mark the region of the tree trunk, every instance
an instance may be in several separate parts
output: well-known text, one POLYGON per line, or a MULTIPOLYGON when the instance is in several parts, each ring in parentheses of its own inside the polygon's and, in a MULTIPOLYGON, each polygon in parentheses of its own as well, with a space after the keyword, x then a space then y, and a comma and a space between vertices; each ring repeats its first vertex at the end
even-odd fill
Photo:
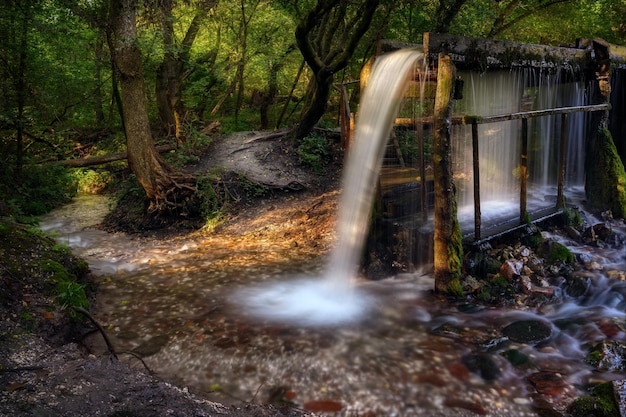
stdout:
POLYGON ((27 74, 28 44, 28 34, 32 16, 32 11, 28 2, 23 2, 22 6, 21 25, 19 33, 19 53, 17 73, 15 76, 15 91, 17 104, 16 127, 16 162, 14 175, 17 179, 21 176, 24 162, 24 132, 25 118, 24 114, 26 105, 27 88, 26 81, 27 74))
POLYGON ((304 110, 299 124, 296 129, 296 138, 302 138, 307 136, 325 112, 333 81, 333 75, 345 68, 353 55, 360 40, 370 27, 374 13, 378 7, 380 0, 367 0, 358 4, 354 9, 348 7, 347 3, 339 0, 324 1, 318 0, 315 7, 310 10, 299 23, 296 29, 296 41, 304 59, 311 69, 314 75, 313 82, 313 97, 304 110))
POLYGON ((160 6, 161 20, 161 29, 163 37, 164 51, 165 51, 163 61, 157 69, 156 84, 156 96, 158 112, 164 131, 167 135, 174 135, 179 143, 185 143, 183 123, 187 110, 181 98, 181 92, 191 48, 197 36, 202 22, 210 9, 217 4, 217 0, 206 1, 206 2, 199 6, 190 24, 180 45, 175 44, 174 25, 175 18, 172 12, 173 2, 169 1, 162 2, 160 6))
POLYGON ((434 219, 434 264, 435 288, 436 292, 457 294, 461 292, 460 280, 462 261, 462 237, 457 215, 456 187, 453 180, 450 136, 452 105, 452 99, 454 91, 455 69, 449 56, 440 55, 438 64, 437 85, 434 113, 433 159, 435 196, 434 219))
POLYGON ((150 212, 158 211, 171 204, 167 199, 167 195, 176 185, 172 177, 172 169, 161 157, 155 147, 150 129, 150 125, 147 111, 141 54, 137 46, 136 17, 137 0, 111 0, 110 7, 110 20, 112 31, 114 49, 113 58, 120 76, 122 110, 125 128, 129 166, 143 188, 150 203, 150 212))
POLYGON ((303 138, 307 136, 326 112, 327 106, 332 84, 332 74, 328 74, 324 71, 317 74, 314 78, 312 87, 313 89, 313 96, 306 109, 296 129, 295 133, 297 138, 303 138))
POLYGON ((96 84, 93 101, 95 120, 96 126, 100 127, 104 126, 105 118, 103 108, 104 98, 102 90, 102 76, 101 72, 104 53, 103 50, 103 45, 104 41, 101 32, 98 32, 97 39, 94 46, 94 80, 96 84))

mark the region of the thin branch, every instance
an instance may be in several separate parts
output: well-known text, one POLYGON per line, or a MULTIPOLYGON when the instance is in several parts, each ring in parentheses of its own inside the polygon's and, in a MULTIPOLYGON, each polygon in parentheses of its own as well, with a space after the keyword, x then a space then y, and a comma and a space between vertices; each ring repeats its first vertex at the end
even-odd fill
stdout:
POLYGON ((102 326, 99 323, 88 311, 81 307, 73 307, 73 310, 82 314, 88 318, 96 327, 103 337, 108 349, 109 353, 117 360, 118 356, 115 349, 102 326))

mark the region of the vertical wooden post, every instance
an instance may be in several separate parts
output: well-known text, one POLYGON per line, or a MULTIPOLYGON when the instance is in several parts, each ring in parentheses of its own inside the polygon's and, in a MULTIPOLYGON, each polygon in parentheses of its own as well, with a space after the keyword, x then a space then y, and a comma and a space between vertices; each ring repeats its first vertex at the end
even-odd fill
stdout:
POLYGON ((556 208, 565 208, 564 189, 564 185, 566 169, 566 159, 567 137, 568 131, 567 126, 568 118, 566 113, 561 114, 561 127, 559 149, 559 164, 558 168, 557 191, 557 195, 556 208))
POLYGON ((522 118, 522 131, 521 133, 522 137, 520 165, 520 224, 526 222, 527 218, 527 177, 528 155, 528 118, 522 118))
POLYGON ((473 182, 474 192, 473 196, 474 200, 474 239, 478 241, 481 237, 481 212, 480 189, 479 157, 478 129, 478 125, 476 119, 472 119, 472 140, 473 162, 473 182))
POLYGON ((422 220, 423 224, 425 224, 428 218, 428 214, 427 189, 426 173, 424 147, 424 133, 423 131, 424 127, 421 121, 419 121, 416 127, 418 139, 418 150, 420 167, 419 172, 420 172, 421 196, 420 194, 421 203, 420 210, 421 208, 422 220))
POLYGON ((454 90, 455 68, 449 56, 439 55, 436 95, 434 109, 434 140, 433 153, 435 194, 434 223, 434 261, 435 291, 443 293, 450 293, 459 295, 462 291, 460 282, 463 251, 461 231, 457 215, 456 189, 454 184, 451 166, 451 125, 452 99, 454 90))

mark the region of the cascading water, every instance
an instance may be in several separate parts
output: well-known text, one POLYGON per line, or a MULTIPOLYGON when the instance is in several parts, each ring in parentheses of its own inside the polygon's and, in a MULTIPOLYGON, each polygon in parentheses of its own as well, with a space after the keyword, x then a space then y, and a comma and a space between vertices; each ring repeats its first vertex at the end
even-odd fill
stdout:
POLYGON ((422 51, 411 49, 403 49, 378 58, 375 63, 372 72, 362 96, 353 145, 349 150, 343 177, 343 189, 339 206, 337 226, 337 245, 330 257, 324 279, 307 279, 277 283, 261 288, 245 288, 236 297, 238 302, 247 307, 248 312, 257 317, 317 325, 331 324, 356 320, 367 307, 367 298, 353 287, 352 281, 356 277, 360 258, 368 228, 376 185, 388 139, 403 96, 416 65, 425 58, 422 51))
MULTIPOLYGON (((570 81, 571 75, 564 71, 551 72, 529 68, 507 71, 496 71, 483 74, 472 72, 462 74, 465 81, 465 98, 457 103, 455 112, 480 116, 501 115, 515 112, 585 105, 585 90, 583 82, 570 81)), ((521 124, 518 120, 478 125, 481 212, 483 224, 491 225, 519 217, 519 190, 520 138, 521 124)), ((528 148, 528 181, 527 190, 529 210, 553 206, 557 186, 558 150, 561 128, 561 115, 529 119, 528 148)), ((471 130, 468 126, 457 126, 453 132, 453 155, 459 191, 459 218, 464 230, 472 229, 473 205, 471 130)), ((572 113, 567 118, 566 186, 571 187, 581 187, 584 180, 584 113, 572 113)))

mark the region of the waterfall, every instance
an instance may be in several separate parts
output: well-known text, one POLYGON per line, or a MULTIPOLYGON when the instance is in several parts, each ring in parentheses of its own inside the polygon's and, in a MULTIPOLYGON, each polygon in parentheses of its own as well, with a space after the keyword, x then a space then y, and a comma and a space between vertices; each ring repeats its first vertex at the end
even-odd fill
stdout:
POLYGON ((342 179, 342 193, 340 198, 337 225, 337 242, 328 262, 324 278, 308 277, 277 282, 257 288, 244 288, 235 295, 235 302, 256 318, 296 323, 300 325, 331 325, 353 321, 361 317, 366 310, 369 303, 368 297, 354 287, 353 282, 357 275, 360 259, 368 229, 378 177, 381 167, 387 141, 404 94, 417 63, 424 62, 424 52, 412 49, 403 49, 376 58, 367 86, 362 94, 352 147, 349 149, 342 179))
POLYGON ((422 52, 412 49, 405 49, 377 58, 367 85, 362 95, 355 132, 354 146, 349 150, 343 178, 343 191, 339 206, 337 234, 338 244, 332 255, 329 265, 329 280, 339 286, 349 285, 350 280, 356 273, 367 232, 378 177, 381 167, 386 145, 403 97, 417 62, 424 57, 422 52))
MULTIPOLYGON (((585 105, 585 83, 574 81, 570 74, 564 70, 555 72, 532 68, 521 68, 483 73, 469 72, 461 74, 465 81, 464 99, 454 104, 456 113, 483 116, 499 115, 523 111, 538 110, 585 105)), ((481 212, 483 223, 489 225, 516 218, 519 214, 519 177, 521 124, 519 120, 478 125, 481 212)), ((554 205, 557 188, 557 179, 561 115, 551 115, 528 120, 528 207, 529 211, 554 205)), ((453 129, 453 150, 454 166, 459 194, 459 216, 463 230, 469 230, 473 221, 473 179, 471 130, 470 126, 458 126, 453 129)), ((584 180, 584 113, 574 113, 567 116, 566 187, 582 187, 584 180)))

